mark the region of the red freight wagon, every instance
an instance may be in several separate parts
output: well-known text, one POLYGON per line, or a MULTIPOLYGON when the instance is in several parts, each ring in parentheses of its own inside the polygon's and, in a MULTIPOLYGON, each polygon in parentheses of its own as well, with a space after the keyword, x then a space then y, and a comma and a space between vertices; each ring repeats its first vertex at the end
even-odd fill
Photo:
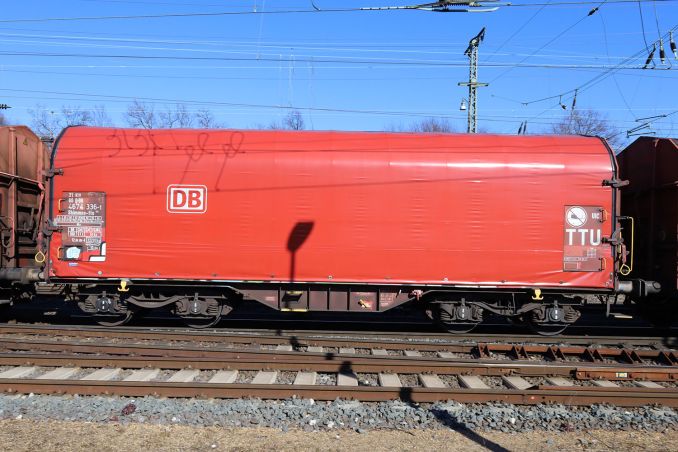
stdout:
POLYGON ((237 297, 256 300, 281 310, 383 311, 411 300, 425 301, 441 321, 464 328, 478 324, 484 312, 523 317, 535 323, 565 325, 578 318, 576 293, 610 293, 617 288, 616 165, 614 155, 601 139, 583 137, 220 130, 140 130, 76 127, 65 129, 54 147, 50 216, 53 232, 50 237, 48 275, 53 282, 98 282, 78 289, 82 308, 123 322, 138 308, 167 306, 186 319, 209 324, 230 310, 237 297))
POLYGON ((49 152, 38 137, 26 127, 19 126, 0 127, 0 304, 9 303, 16 293, 22 294, 21 288, 10 281, 20 281, 25 283, 40 278, 40 263, 34 260, 41 237, 40 226, 43 218, 44 192, 43 181, 49 167, 49 152))
POLYGON ((622 215, 635 219, 634 250, 634 267, 629 276, 633 278, 654 279, 662 284, 661 298, 668 297, 675 300, 678 294, 678 139, 647 137, 640 137, 619 154, 620 176, 630 181, 629 185, 622 189, 622 215))

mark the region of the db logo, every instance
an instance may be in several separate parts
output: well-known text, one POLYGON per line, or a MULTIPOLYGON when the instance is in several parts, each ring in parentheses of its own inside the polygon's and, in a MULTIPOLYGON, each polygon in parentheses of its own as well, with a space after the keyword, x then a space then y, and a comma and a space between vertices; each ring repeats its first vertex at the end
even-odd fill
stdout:
POLYGON ((167 186, 167 210, 171 213, 205 213, 207 209, 207 187, 203 185, 185 185, 176 184, 167 186))

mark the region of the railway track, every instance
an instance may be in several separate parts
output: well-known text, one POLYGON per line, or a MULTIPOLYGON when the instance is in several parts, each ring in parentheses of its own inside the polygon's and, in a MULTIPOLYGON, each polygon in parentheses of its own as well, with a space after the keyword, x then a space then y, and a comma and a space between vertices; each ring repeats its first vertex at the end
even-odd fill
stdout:
POLYGON ((289 343, 299 339, 317 343, 334 341, 349 345, 370 347, 376 342, 414 344, 418 342, 435 342, 452 344, 473 342, 504 343, 508 341, 512 343, 549 344, 636 346, 646 346, 656 348, 669 348, 678 347, 678 337, 673 336, 561 335, 553 337, 512 333, 508 338, 506 334, 461 334, 418 332, 346 331, 245 328, 198 330, 187 328, 143 327, 106 327, 79 325, 0 324, 0 335, 19 334, 38 336, 48 336, 104 338, 120 339, 129 338, 141 340, 189 340, 193 342, 227 342, 232 341, 244 343, 250 340, 259 342, 267 340, 271 343, 289 343))
POLYGON ((19 326, 0 326, 0 390, 7 392, 33 393, 112 394, 134 396, 199 397, 229 398, 251 396, 265 398, 309 397, 320 400, 351 398, 367 401, 401 399, 416 402, 429 402, 451 399, 463 402, 502 401, 519 404, 532 404, 548 402, 576 405, 607 403, 623 406, 658 404, 678 407, 678 354, 657 338, 532 338, 533 342, 519 341, 486 341, 425 335, 404 338, 394 336, 303 331, 269 333, 245 331, 225 332, 186 331, 19 326))

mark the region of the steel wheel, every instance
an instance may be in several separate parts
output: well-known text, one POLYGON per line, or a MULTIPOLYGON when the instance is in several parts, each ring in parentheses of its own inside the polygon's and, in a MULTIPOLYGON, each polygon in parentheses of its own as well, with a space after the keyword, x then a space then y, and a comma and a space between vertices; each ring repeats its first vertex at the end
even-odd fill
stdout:
POLYGON ((198 329, 207 328, 214 326, 221 320, 221 314, 209 317, 182 317, 182 319, 187 326, 198 329))
POLYGON ((125 324, 129 322, 133 317, 133 312, 130 310, 125 313, 117 315, 104 316, 100 315, 95 316, 95 320, 99 325, 107 327, 111 327, 120 326, 125 324))
POLYGON ((177 313, 188 327, 199 329, 213 327, 221 320, 222 316, 231 312, 232 306, 226 301, 214 298, 200 298, 196 297, 192 299, 185 300, 178 305, 180 308, 177 313))
POLYGON ((468 333, 474 329, 474 328, 480 324, 480 322, 442 322, 442 321, 438 323, 447 331, 454 334, 461 334, 468 333))
POLYGON ((533 332, 543 336, 555 336, 560 334, 570 325, 563 323, 540 323, 532 321, 528 321, 527 324, 533 332))

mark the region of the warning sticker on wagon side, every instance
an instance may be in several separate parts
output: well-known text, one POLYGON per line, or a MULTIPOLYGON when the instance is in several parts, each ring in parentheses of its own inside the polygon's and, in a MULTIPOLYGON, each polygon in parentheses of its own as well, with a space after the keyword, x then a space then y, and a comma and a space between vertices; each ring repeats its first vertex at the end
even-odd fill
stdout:
POLYGON ((64 196, 58 203, 58 214, 54 220, 55 226, 59 227, 62 235, 62 248, 59 253, 59 259, 66 260, 91 261, 105 261, 105 211, 106 205, 105 192, 64 192, 64 196))
POLYGON ((602 226, 605 219, 604 211, 601 207, 593 206, 565 206, 564 217, 564 246, 563 271, 603 271, 602 238, 602 226))

